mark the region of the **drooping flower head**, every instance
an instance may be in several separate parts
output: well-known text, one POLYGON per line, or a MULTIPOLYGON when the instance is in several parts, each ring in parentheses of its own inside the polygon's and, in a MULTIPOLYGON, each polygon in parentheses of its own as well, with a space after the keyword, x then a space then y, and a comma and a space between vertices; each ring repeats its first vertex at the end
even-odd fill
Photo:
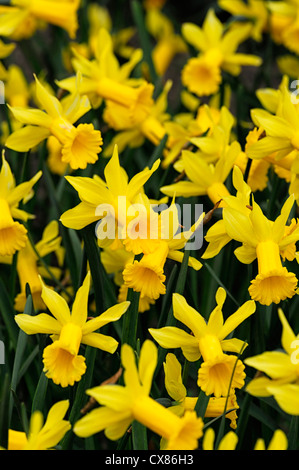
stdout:
POLYGON ((238 260, 245 264, 251 264, 256 258, 258 263, 258 274, 251 282, 249 289, 251 298, 265 305, 269 305, 273 302, 278 303, 282 300, 293 297, 296 291, 297 279, 294 273, 288 271, 286 267, 282 265, 282 260, 287 259, 291 260, 295 258, 295 247, 294 243, 298 240, 299 230, 297 221, 294 219, 291 224, 287 225, 288 220, 294 201, 294 195, 289 196, 282 208, 279 216, 273 221, 268 219, 263 213, 261 208, 255 201, 252 194, 250 202, 250 188, 244 181, 239 168, 234 167, 233 175, 235 187, 237 188, 237 196, 224 197, 223 220, 217 222, 207 233, 207 239, 210 244, 204 257, 215 256, 225 244, 234 239, 243 244, 234 251, 238 260))
POLYGON ((151 340, 146 340, 143 344, 140 352, 139 363, 137 368, 133 349, 127 344, 122 345, 121 358, 124 369, 124 385, 103 385, 87 390, 87 393, 103 406, 93 410, 74 424, 74 433, 81 437, 87 437, 104 430, 107 437, 112 440, 116 440, 124 435, 133 420, 137 420, 167 441, 166 450, 188 450, 196 449, 198 445, 198 440, 202 435, 203 420, 197 417, 195 412, 190 411, 180 418, 149 396, 153 377, 157 362, 157 349, 151 340))
POLYGON ((61 143, 61 161, 70 165, 71 169, 86 168, 87 164, 94 164, 98 159, 98 155, 101 151, 102 139, 100 130, 95 130, 93 124, 89 123, 81 123, 76 126, 73 124, 77 121, 90 110, 90 105, 86 96, 80 97, 76 91, 72 94, 68 95, 60 101, 46 89, 46 87, 35 76, 36 86, 36 96, 40 109, 29 108, 9 107, 15 118, 26 126, 12 133, 5 142, 6 147, 21 152, 26 152, 42 142, 50 136, 54 136, 61 143))
POLYGON ((196 361, 202 358, 202 363, 198 372, 198 386, 208 395, 214 394, 216 397, 227 396, 231 389, 242 388, 245 379, 244 366, 240 359, 234 355, 225 354, 224 351, 240 354, 246 343, 236 338, 225 339, 237 326, 255 312, 255 302, 247 301, 233 314, 224 322, 223 318, 222 309, 226 296, 224 288, 218 288, 216 295, 217 306, 211 313, 207 322, 196 310, 187 303, 184 297, 178 294, 173 294, 173 313, 175 318, 187 326, 192 332, 188 333, 175 326, 168 326, 158 329, 150 328, 149 332, 158 343, 164 348, 180 348, 188 361, 196 361))
POLYGON ((116 321, 128 310, 129 302, 124 302, 111 307, 99 316, 88 320, 88 297, 90 285, 90 273, 88 273, 82 285, 77 292, 71 312, 65 299, 53 290, 43 285, 42 298, 53 316, 43 313, 33 316, 25 314, 17 314, 15 319, 19 327, 29 335, 40 333, 51 335, 52 343, 44 349, 43 355, 44 369, 46 376, 52 379, 54 383, 66 387, 80 380, 86 370, 85 357, 79 354, 80 345, 85 344, 112 353, 117 349, 118 343, 113 337, 94 332, 111 321, 116 321))

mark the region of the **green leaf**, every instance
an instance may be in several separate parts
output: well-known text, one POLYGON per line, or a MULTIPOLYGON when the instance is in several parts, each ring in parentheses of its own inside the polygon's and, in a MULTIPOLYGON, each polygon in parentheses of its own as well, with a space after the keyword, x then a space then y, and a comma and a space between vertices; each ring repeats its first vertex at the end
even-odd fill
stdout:
POLYGON ((148 449, 147 428, 139 422, 137 421, 133 421, 132 426, 132 435, 133 449, 136 450, 148 450, 148 449))

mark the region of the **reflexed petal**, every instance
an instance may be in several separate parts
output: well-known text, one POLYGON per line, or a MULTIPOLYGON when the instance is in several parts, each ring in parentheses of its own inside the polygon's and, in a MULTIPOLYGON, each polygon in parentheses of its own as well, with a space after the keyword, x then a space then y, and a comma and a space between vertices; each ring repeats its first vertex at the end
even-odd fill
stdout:
POLYGON ((128 390, 124 387, 120 385, 112 385, 101 385, 87 390, 87 394, 92 397, 100 404, 106 406, 116 411, 121 412, 122 410, 129 409, 130 401, 128 390))
POLYGON ((191 350, 199 359, 200 355, 198 341, 195 337, 176 327, 165 327, 160 329, 156 329, 150 328, 149 332, 159 345, 166 349, 183 348, 187 348, 191 350))
POLYGON ((168 393, 175 401, 180 401, 186 397, 187 393, 186 389, 182 381, 182 368, 179 362, 174 354, 168 353, 165 360, 164 364, 165 382, 165 386, 168 393))
POLYGON ((299 416, 299 386, 294 384, 287 384, 279 387, 269 386, 268 389, 273 395, 278 404, 282 410, 291 415, 299 416))
POLYGON ((280 320, 282 324, 282 332, 281 343, 284 349, 287 353, 291 355, 293 351, 292 347, 291 347, 294 340, 296 340, 296 337, 287 320, 281 308, 278 308, 278 313, 280 320))
POLYGON ((90 285, 90 281, 91 277, 89 271, 86 276, 82 285, 78 290, 76 294, 74 302, 72 307, 72 311, 71 318, 73 322, 81 327, 84 325, 87 319, 88 301, 90 285))
POLYGON ((19 314, 15 316, 15 320, 18 325, 25 333, 30 335, 39 333, 44 334, 59 334, 61 329, 61 324, 55 319, 49 315, 43 313, 35 316, 24 314, 19 314))
POLYGON ((35 87, 36 93, 36 97, 40 104, 42 108, 43 109, 53 118, 57 118, 61 116, 62 114, 62 109, 60 101, 54 96, 49 93, 47 89, 43 86, 36 76, 35 75, 36 89, 35 87))
POLYGON ((96 215, 96 210, 95 206, 84 202, 82 202, 73 208, 68 210, 61 215, 60 220, 62 224, 66 227, 74 229, 79 230, 96 221, 99 220, 99 216, 96 215))
POLYGON ((153 376, 157 363, 158 356, 157 353, 157 348, 153 342, 147 339, 143 344, 141 350, 139 360, 139 364, 138 368, 140 380, 142 384, 146 394, 150 394, 153 376))
POLYGON ((158 158, 154 163, 150 169, 146 168, 142 171, 133 176, 128 185, 127 192, 128 200, 133 201, 136 196, 141 190, 144 185, 155 171, 156 171, 160 164, 160 160, 158 158))
POLYGON ((5 143, 6 147, 14 150, 20 152, 27 152, 36 146, 48 137, 49 137, 50 133, 48 129, 40 127, 28 125, 12 133, 8 138, 5 143))
POLYGON ((127 310, 130 304, 127 300, 111 307, 99 316, 92 319, 87 322, 83 327, 82 331, 84 336, 94 331, 111 322, 116 321, 121 318, 121 317, 127 310))
POLYGON ((69 308, 67 303, 65 299, 52 289, 51 289, 44 285, 42 281, 42 292, 41 296, 43 300, 52 314, 58 321, 62 325, 63 325, 71 321, 71 317, 69 308))
POLYGON ((136 359, 135 354, 131 346, 127 344, 123 344, 121 351, 121 361, 123 366, 125 370, 124 375, 124 380, 127 387, 132 390, 136 393, 140 390, 140 384, 139 375, 137 370, 136 359))
POLYGON ((189 306, 186 300, 182 295, 178 294, 173 294, 173 313, 175 318, 186 325, 192 331, 194 335, 198 338, 205 334, 207 330, 207 325, 205 320, 193 307, 189 306))
POLYGON ((267 351, 259 355, 245 359, 245 364, 265 373, 273 379, 279 379, 288 376, 290 376, 295 373, 296 366, 291 363, 290 358, 287 354, 282 352, 276 351, 267 351))
POLYGON ((112 337, 108 336, 98 333, 90 333, 88 334, 83 336, 81 341, 82 343, 108 352, 112 354, 115 352, 118 346, 118 342, 112 337))
POLYGON ((218 332, 218 336, 221 340, 225 338, 245 320, 256 311, 256 306, 254 301, 251 300, 246 302, 234 313, 228 317, 220 331, 218 332))
POLYGON ((124 174, 123 170, 120 166, 117 145, 114 148, 113 154, 106 166, 104 172, 107 185, 110 191, 115 195, 125 195, 127 187, 127 180, 124 174))
MULTIPOLYGON (((93 410, 85 416, 75 423, 73 430, 76 435, 80 437, 88 437, 114 425, 116 425, 126 419, 129 420, 131 416, 129 412, 126 410, 122 412, 113 410, 106 407, 101 407, 101 408, 93 410)), ((121 426, 122 431, 125 432, 124 428, 121 426)))

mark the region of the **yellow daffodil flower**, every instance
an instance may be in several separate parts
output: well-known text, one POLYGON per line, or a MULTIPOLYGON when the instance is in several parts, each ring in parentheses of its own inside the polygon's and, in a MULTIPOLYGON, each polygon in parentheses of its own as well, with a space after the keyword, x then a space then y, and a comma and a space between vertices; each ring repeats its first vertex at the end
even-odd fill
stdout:
POLYGON ((207 162, 204 155, 201 151, 193 152, 184 149, 181 154, 181 164, 180 169, 184 171, 189 180, 182 181, 166 186, 161 187, 161 192, 168 196, 176 195, 177 197, 182 196, 186 197, 195 196, 202 196, 207 195, 211 201, 215 204, 220 202, 219 207, 222 207, 224 203, 222 200, 230 194, 225 184, 225 182, 232 169, 235 162, 241 152, 241 145, 235 140, 228 148, 224 150, 221 156, 215 164, 207 162))
POLYGON ((242 388, 245 376, 243 363, 234 355, 227 355, 222 351, 229 351, 239 354, 246 343, 235 338, 225 339, 236 327, 255 312, 255 301, 247 301, 233 314, 224 322, 223 318, 222 309, 227 294, 223 288, 218 288, 216 295, 217 305, 210 315, 208 322, 193 308, 187 303, 184 297, 178 294, 173 294, 173 313, 175 318, 184 324, 191 330, 192 334, 186 332, 177 327, 169 326, 158 329, 150 328, 149 332, 158 343, 164 348, 180 348, 188 361, 196 361, 202 357, 203 361, 198 372, 198 386, 208 395, 214 394, 216 397, 227 396, 230 391, 229 386, 231 380, 231 389, 242 388))
POLYGON ((273 302, 278 303, 282 300, 293 297, 295 294, 297 283, 297 279, 294 273, 288 272, 287 268, 282 265, 281 253, 290 245, 297 241, 299 236, 299 228, 296 226, 290 233, 286 235, 286 224, 289 214, 294 203, 294 196, 290 196, 285 203, 282 208, 280 216, 273 222, 268 219, 263 213, 259 205, 253 199, 252 210, 246 215, 231 207, 226 207, 223 216, 226 232, 233 239, 242 243, 242 246, 235 250, 235 254, 240 262, 249 264, 257 258, 258 264, 258 273, 255 279, 251 281, 251 285, 249 291, 251 298, 265 305, 269 305, 273 302))
MULTIPOLYGON (((106 165, 104 171, 105 181, 98 176, 91 178, 87 177, 67 176, 66 179, 74 188, 78 193, 81 202, 75 207, 62 214, 60 219, 63 225, 67 227, 79 230, 88 225, 105 217, 109 211, 113 211, 114 222, 122 228, 126 226, 127 210, 135 201, 139 193, 143 191, 143 186, 160 164, 160 160, 156 160, 151 169, 147 168, 136 174, 129 182, 126 172, 120 165, 117 146, 116 145, 112 156, 106 165), (97 210, 103 205, 104 211, 97 210)), ((110 240, 104 240, 104 242, 113 243, 115 238, 117 238, 118 227, 116 226, 110 240)), ((99 243, 103 242, 99 237, 98 239, 99 243)))
POLYGON ((45 348, 43 354, 44 370, 47 377, 63 387, 71 386, 82 377, 86 370, 85 357, 79 354, 80 343, 101 349, 113 354, 119 343, 112 337, 94 331, 112 321, 116 321, 128 310, 129 302, 124 302, 110 308, 98 317, 87 320, 87 307, 90 284, 90 275, 89 271, 82 285, 77 292, 73 305, 71 314, 66 300, 57 293, 43 284, 41 296, 53 316, 43 313, 34 316, 23 314, 16 315, 15 320, 20 328, 28 335, 40 333, 51 335, 53 343, 45 348))
MULTIPOLYGON (((176 161, 180 156, 182 150, 187 148, 188 145, 197 144, 205 139, 204 135, 210 137, 216 126, 220 123, 223 112, 213 105, 202 104, 201 105, 197 103, 195 116, 192 115, 186 119, 186 114, 180 115, 176 115, 173 120, 164 122, 164 126, 166 133, 169 137, 167 144, 167 148, 164 153, 164 158, 162 162, 162 167, 167 168, 172 163, 176 161), (193 137, 202 137, 202 139, 197 141, 192 142, 193 137)), ((219 146, 216 151, 218 157, 214 156, 215 160, 219 157, 219 146)), ((226 118, 225 123, 229 122, 226 118)), ((209 155, 207 151, 207 158, 209 155)))
MULTIPOLYGON (((39 276, 41 275, 41 269, 38 256, 42 258, 51 253, 55 252, 60 249, 61 243, 61 238, 59 235, 58 222, 54 220, 48 224, 43 233, 41 240, 35 244, 35 251, 28 240, 26 246, 19 251, 17 261, 17 269, 21 290, 15 299, 14 307, 19 312, 24 311, 26 300, 26 285, 29 284, 30 290, 32 297, 34 307, 39 310, 45 309, 46 306, 41 297, 42 287, 39 276)), ((53 268, 50 268, 56 276, 60 268, 53 268)))
MULTIPOLYGON (((136 64, 142 59, 142 53, 139 48, 133 53, 129 61, 122 65, 120 65, 114 53, 113 41, 110 34, 105 28, 101 28, 98 34, 98 40, 94 59, 90 61, 83 56, 74 51, 75 56, 72 62, 73 67, 76 72, 80 72, 82 76, 82 80, 78 88, 79 93, 83 95, 87 95, 93 107, 98 108, 105 99, 105 102, 110 101, 125 107, 130 116, 132 123, 137 123, 144 119, 153 103, 153 85, 142 80, 128 78, 136 64)), ((57 82, 61 88, 73 92, 76 88, 76 77, 70 77, 57 82)))
POLYGON ((102 140, 101 132, 94 129, 93 124, 79 124, 77 127, 72 124, 89 111, 90 105, 86 97, 80 98, 78 94, 70 95, 60 101, 47 90, 35 76, 36 84, 36 97, 40 104, 40 109, 22 108, 10 107, 10 109, 16 119, 26 125, 21 129, 14 132, 9 136, 5 144, 7 147, 20 152, 25 152, 31 149, 52 135, 56 137, 62 145, 62 162, 68 163, 72 169, 85 168, 88 163, 95 163, 101 150, 102 140))
POLYGON ((64 400, 54 404, 49 411, 45 423, 44 420, 43 415, 40 411, 36 411, 31 415, 28 437, 25 432, 9 429, 8 438, 8 450, 49 450, 56 447, 71 427, 70 422, 64 419, 64 418, 69 406, 69 400, 64 400))
POLYGON ((276 111, 274 115, 269 111, 262 109, 253 109, 251 113, 254 123, 265 131, 265 137, 259 139, 255 144, 251 145, 247 152, 249 157, 253 159, 263 158, 276 152, 276 160, 280 160, 294 150, 298 153, 299 147, 298 139, 299 121, 298 105, 292 100, 292 96, 286 86, 281 86, 279 94, 276 101, 276 111))
MULTIPOLYGON (((194 410, 198 397, 187 396, 187 392, 186 388, 183 384, 182 377, 182 367, 174 354, 168 353, 165 361, 163 364, 165 376, 165 387, 170 397, 174 398, 174 404, 169 409, 181 417, 187 410, 194 410)), ((205 418, 221 416, 226 411, 230 411, 225 414, 226 418, 230 419, 230 426, 234 429, 236 429, 237 414, 235 410, 239 408, 236 398, 235 393, 232 393, 226 401, 226 397, 210 397, 208 403, 205 413, 205 418)))
POLYGON ((185 40, 199 51, 198 57, 191 57, 187 62, 182 71, 182 83, 186 86, 188 90, 199 96, 206 95, 211 95, 217 92, 222 81, 222 70, 234 75, 239 75, 242 66, 246 65, 259 66, 262 62, 259 57, 252 55, 235 52, 240 44, 246 40, 250 34, 251 24, 243 25, 237 28, 229 26, 226 28, 216 16, 214 10, 210 9, 205 18, 202 28, 192 23, 184 23, 182 27, 182 34, 185 40))
POLYGON ((74 39, 78 28, 77 12, 80 4, 80 0, 12 0, 10 6, 0 8, 0 19, 1 23, 0 30, 0 35, 18 40, 31 37, 37 29, 44 23, 52 24, 66 30, 71 38, 74 39))
POLYGON ((118 385, 103 385, 87 390, 87 394, 94 398, 102 406, 92 411, 75 423, 73 432, 80 437, 86 437, 104 430, 107 437, 112 440, 116 440, 124 435, 133 420, 138 421, 167 441, 166 450, 189 450, 196 449, 198 445, 198 439, 202 436, 203 420, 197 417, 195 412, 189 411, 181 419, 149 396, 153 377, 157 362, 157 349, 151 340, 147 340, 143 343, 140 353, 138 369, 136 365, 134 351, 129 345, 123 344, 121 351, 121 358, 124 369, 124 386, 118 385))
MULTIPOLYGON (((127 264, 134 262, 134 253, 126 250, 123 244, 117 249, 111 246, 103 247, 100 254, 102 263, 107 273, 114 275, 114 283, 119 287, 118 298, 118 302, 122 302, 127 299, 128 287, 124 284, 123 272, 127 264)), ((145 296, 143 297, 139 297, 139 306, 138 311, 142 313, 149 310, 151 305, 155 303, 154 299, 145 296)))
MULTIPOLYGON (((127 229, 128 236, 123 242, 128 251, 132 251, 136 254, 144 254, 140 260, 134 260, 127 263, 122 274, 125 286, 131 288, 135 291, 140 292, 140 299, 147 298, 156 300, 166 292, 164 266, 167 258, 180 262, 182 262, 184 254, 182 250, 202 223, 204 217, 204 213, 200 215, 195 224, 188 230, 182 232, 178 232, 180 224, 178 210, 176 204, 171 204, 168 209, 162 211, 155 220, 150 214, 155 212, 149 208, 145 196, 140 198, 146 210, 145 218, 149 217, 149 221, 145 224, 144 233, 142 229, 143 224, 142 220, 143 214, 141 214, 140 222, 141 228, 137 238, 130 232, 129 222, 127 229), (154 219, 154 223, 150 222, 154 219)), ((188 260, 188 265, 197 271, 203 266, 197 259, 191 256, 188 260)))
POLYGON ((26 222, 32 216, 19 207, 20 202, 26 202, 33 196, 32 189, 43 173, 39 172, 33 177, 29 181, 16 185, 15 179, 12 173, 9 165, 5 158, 4 151, 2 152, 2 166, 0 174, 0 211, 1 215, 0 228, 0 256, 8 256, 12 255, 21 249, 25 247, 27 240, 27 230, 24 225, 14 220, 15 218, 26 222))
POLYGON ((266 351, 258 355, 245 359, 245 364, 260 371, 263 375, 253 379, 246 385, 246 391, 253 396, 264 397, 274 396, 274 397, 284 411, 288 413, 298 415, 299 413, 299 401, 295 393, 298 393, 299 387, 298 349, 299 341, 299 335, 295 335, 291 328, 287 319, 282 310, 278 308, 278 313, 282 326, 281 343, 283 350, 271 351, 266 351))
POLYGON ((231 196, 224 198, 223 218, 208 230, 206 237, 209 245, 202 258, 208 258, 216 255, 229 241, 233 239, 242 243, 234 252, 238 260, 245 264, 251 264, 256 258, 258 262, 258 273, 255 279, 251 281, 249 291, 251 298, 265 305, 269 305, 273 302, 278 303, 282 300, 293 297, 296 291, 297 281, 296 275, 288 271, 282 264, 282 259, 294 260, 296 251, 294 243, 298 240, 299 232, 298 222, 294 219, 290 225, 286 225, 291 210, 294 203, 294 196, 289 196, 282 208, 280 216, 274 221, 269 220, 263 213, 261 209, 252 196, 252 204, 249 199, 251 188, 244 182, 240 169, 235 166, 233 174, 233 181, 237 191, 237 196, 231 196))
MULTIPOLYGON (((133 122, 125 106, 116 103, 110 100, 106 104, 103 114, 104 121, 113 129, 117 131, 116 135, 112 138, 110 144, 105 148, 104 156, 110 156, 116 144, 121 152, 128 146, 132 148, 141 147, 144 143, 146 139, 157 146, 166 134, 164 122, 169 120, 171 116, 166 112, 167 106, 167 95, 172 85, 172 81, 167 81, 161 94, 152 102, 152 106, 148 107, 148 111, 145 115, 143 120, 140 119, 138 123, 133 122)), ((171 142, 167 141, 166 146, 170 146, 171 142)))

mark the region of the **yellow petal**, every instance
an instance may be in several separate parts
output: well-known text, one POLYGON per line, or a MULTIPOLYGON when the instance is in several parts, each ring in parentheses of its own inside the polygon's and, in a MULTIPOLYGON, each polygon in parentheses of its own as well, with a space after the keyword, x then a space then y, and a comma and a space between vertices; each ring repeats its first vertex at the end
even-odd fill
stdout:
POLYGON ((47 286, 42 283, 42 292, 41 296, 49 310, 61 325, 64 325, 71 321, 71 317, 69 308, 67 303, 65 299, 52 289, 48 288, 47 286))
POLYGON ((282 352, 276 351, 267 351, 259 355, 245 359, 245 364, 255 368, 258 370, 263 372, 273 379, 279 379, 284 377, 294 375, 296 366, 291 363, 290 358, 287 354, 282 352))
POLYGON ((94 318, 90 320, 84 325, 82 329, 83 335, 86 335, 94 331, 111 322, 118 321, 127 310, 130 304, 130 301, 125 301, 111 307, 99 316, 94 318))
POLYGON ((61 326, 57 320, 47 314, 41 314, 34 316, 29 315, 25 314, 19 314, 15 316, 15 320, 19 327, 28 335, 41 333, 48 334, 60 334, 61 326))
POLYGON ((86 276, 81 287, 77 291, 74 302, 72 308, 72 312, 71 317, 73 322, 81 327, 85 324, 87 318, 88 304, 88 299, 90 287, 90 270, 86 276))
POLYGON ((188 304, 185 298, 182 295, 174 293, 173 296, 173 313, 175 318, 186 325, 193 333, 197 338, 199 338, 206 333, 207 327, 205 319, 192 307, 188 304))
POLYGON ((48 129, 35 126, 28 125, 23 128, 12 133, 8 138, 5 143, 6 147, 14 150, 20 152, 27 152, 36 146, 48 137, 49 137, 50 133, 48 129))

